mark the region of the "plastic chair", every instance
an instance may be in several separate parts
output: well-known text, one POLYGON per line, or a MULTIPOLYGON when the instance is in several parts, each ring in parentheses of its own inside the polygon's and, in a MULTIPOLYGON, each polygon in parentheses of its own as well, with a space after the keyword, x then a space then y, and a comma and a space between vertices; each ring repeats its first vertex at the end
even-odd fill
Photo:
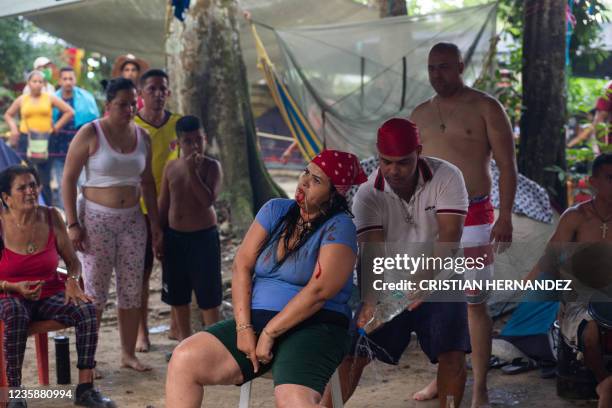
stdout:
MULTIPOLYGON (((35 336, 35 345, 37 360, 39 383, 41 385, 49 385, 49 369, 48 346, 48 332, 62 330, 68 327, 55 320, 32 321, 28 328, 28 336, 35 336)), ((4 353, 4 322, 0 320, 0 387, 5 387, 9 384, 6 375, 6 365, 4 353)), ((67 269, 58 266, 57 271, 60 275, 67 275, 67 269)), ((79 279, 79 284, 83 289, 83 280, 79 279)))
MULTIPOLYGON (((331 393, 332 399, 332 408, 344 408, 342 396, 340 381, 337 369, 332 376, 330 380, 331 393)), ((250 404, 251 391, 252 385, 252 381, 250 381, 241 385, 240 394, 239 408, 249 408, 250 404)))
MULTIPOLYGON (((35 321, 30 324, 28 328, 28 336, 34 336, 37 360, 39 385, 49 385, 49 370, 48 347, 48 332, 61 330, 66 328, 66 326, 54 320, 45 320, 43 321, 35 321)), ((9 384, 6 375, 6 366, 3 341, 4 339, 4 322, 0 320, 0 366, 1 370, 0 377, 0 387, 5 387, 9 384)))

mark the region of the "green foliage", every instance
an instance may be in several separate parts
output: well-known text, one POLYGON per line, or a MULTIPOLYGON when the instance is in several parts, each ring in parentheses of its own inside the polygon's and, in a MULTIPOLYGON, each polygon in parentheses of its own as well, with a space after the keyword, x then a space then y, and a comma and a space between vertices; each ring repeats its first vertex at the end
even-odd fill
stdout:
POLYGON ((24 81, 25 73, 31 70, 33 61, 40 56, 44 56, 60 65, 62 51, 65 46, 65 42, 50 36, 35 26, 30 22, 20 17, 9 18, 0 19, 0 85, 10 86, 24 81))
POLYGON ((23 73, 26 69, 27 63, 27 57, 30 55, 32 47, 28 42, 24 41, 21 35, 25 30, 26 25, 24 20, 20 18, 15 17, 0 19, 0 85, 5 85, 23 80, 23 73))
POLYGON ((593 67, 604 60, 607 53, 601 50, 595 49, 597 39, 601 32, 601 24, 610 20, 607 14, 608 10, 602 0, 572 0, 574 4, 572 9, 576 22, 570 42, 570 55, 576 55, 585 54, 588 58, 590 67, 593 67))
POLYGON ((602 80, 586 78, 570 77, 568 80, 568 114, 571 116, 579 115, 589 111, 594 108, 597 98, 603 94, 607 81, 602 79, 602 80))

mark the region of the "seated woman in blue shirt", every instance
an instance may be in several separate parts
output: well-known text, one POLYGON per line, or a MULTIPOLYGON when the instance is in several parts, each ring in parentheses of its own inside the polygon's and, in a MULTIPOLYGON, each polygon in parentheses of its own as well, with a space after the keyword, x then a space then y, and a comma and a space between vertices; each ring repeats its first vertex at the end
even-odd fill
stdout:
POLYGON ((356 231, 344 196, 351 185, 363 183, 367 179, 356 157, 348 153, 326 149, 309 164, 300 177, 294 199, 272 199, 261 208, 245 237, 234 260, 232 287, 234 319, 224 321, 186 339, 174 350, 168 371, 166 387, 166 407, 201 407, 204 385, 243 384, 273 369, 276 405, 280 407, 317 406, 326 384, 348 350, 350 339, 348 331, 350 310, 347 304, 351 291, 351 276, 357 254, 356 231))

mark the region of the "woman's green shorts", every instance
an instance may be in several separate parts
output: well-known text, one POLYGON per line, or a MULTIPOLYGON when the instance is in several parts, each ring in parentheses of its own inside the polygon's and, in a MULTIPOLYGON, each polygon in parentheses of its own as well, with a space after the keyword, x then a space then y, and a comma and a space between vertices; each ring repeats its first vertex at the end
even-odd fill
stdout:
POLYGON ((257 374, 254 373, 252 363, 237 347, 236 330, 236 324, 234 318, 215 324, 205 330, 219 339, 230 352, 240 367, 245 383, 262 375, 272 369, 273 377, 275 386, 283 384, 294 384, 306 386, 316 391, 322 395, 326 385, 334 372, 348 352, 350 345, 350 338, 347 328, 335 324, 325 323, 314 323, 297 327, 276 339, 273 349, 273 359, 269 364, 261 365, 257 374))

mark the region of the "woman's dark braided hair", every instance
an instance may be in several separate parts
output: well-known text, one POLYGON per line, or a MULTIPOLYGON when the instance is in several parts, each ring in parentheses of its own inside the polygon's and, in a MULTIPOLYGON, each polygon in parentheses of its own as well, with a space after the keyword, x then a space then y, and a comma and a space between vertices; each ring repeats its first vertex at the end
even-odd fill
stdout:
POLYGON ((330 199, 327 204, 322 210, 320 215, 314 219, 310 221, 310 228, 303 228, 298 237, 298 240, 290 247, 289 242, 298 227, 300 216, 300 208, 297 202, 293 203, 287 212, 276 224, 270 233, 260 247, 258 253, 258 258, 264 250, 270 246, 272 251, 277 251, 277 245, 282 236, 284 249, 284 254, 281 259, 278 259, 271 272, 276 271, 289 257, 298 252, 311 236, 315 234, 320 227, 331 218, 340 213, 345 213, 353 217, 345 197, 339 194, 332 184, 330 199))

